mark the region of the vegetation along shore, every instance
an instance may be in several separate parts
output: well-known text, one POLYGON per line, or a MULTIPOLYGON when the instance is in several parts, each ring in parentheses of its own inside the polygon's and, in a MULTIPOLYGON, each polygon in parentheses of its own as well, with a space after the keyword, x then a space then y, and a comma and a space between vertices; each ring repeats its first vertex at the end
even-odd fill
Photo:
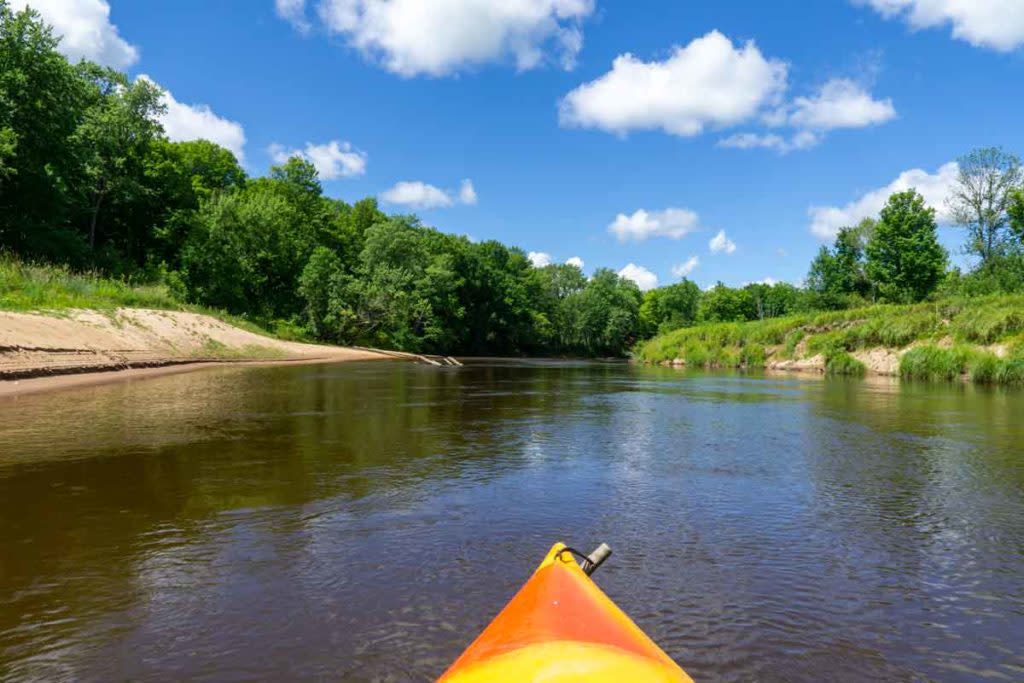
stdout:
MULTIPOLYGON (((0 3, 0 233, 0 309, 133 326, 141 318, 122 309, 143 308, 213 316, 206 325, 240 327, 270 343, 266 333, 280 340, 450 355, 624 357, 705 367, 772 367, 858 374, 871 371, 920 377, 1018 384, 1024 377, 1024 171, 1017 156, 998 148, 980 148, 958 160, 959 177, 947 212, 963 233, 968 269, 955 268, 938 238, 935 211, 913 187, 893 194, 878 216, 840 230, 832 246, 822 247, 802 284, 768 282, 732 287, 719 283, 706 291, 688 279, 643 293, 634 281, 603 267, 588 274, 574 264, 535 265, 521 248, 445 233, 422 224, 415 216, 383 213, 373 197, 350 203, 325 195, 314 165, 297 155, 259 177, 249 176, 229 150, 207 141, 170 142, 159 123, 164 93, 152 82, 85 61, 72 63, 59 53, 53 31, 31 10, 16 12, 0 3), (97 317, 69 309, 107 311, 97 317)), ((215 350, 198 335, 198 346, 185 344, 183 355, 215 350)), ((10 347, 45 347, 40 339, 23 339, 10 347)))

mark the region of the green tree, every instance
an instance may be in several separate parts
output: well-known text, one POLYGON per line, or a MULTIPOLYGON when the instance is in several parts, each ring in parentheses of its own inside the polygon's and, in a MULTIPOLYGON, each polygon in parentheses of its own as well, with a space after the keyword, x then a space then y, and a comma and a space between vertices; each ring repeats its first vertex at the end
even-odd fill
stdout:
POLYGON ((1016 238, 1019 248, 1024 242, 1024 188, 1019 188, 1012 191, 1007 212, 1009 218, 1011 230, 1016 238))
POLYGON ((715 287, 703 293, 698 310, 698 319, 702 322, 733 322, 751 320, 755 317, 754 303, 749 290, 731 288, 718 281, 715 287))
POLYGON ((317 338, 333 342, 352 343, 358 331, 352 327, 356 317, 350 303, 355 300, 354 283, 345 273, 341 259, 328 248, 321 246, 314 250, 300 277, 298 294, 305 300, 305 310, 308 328, 317 338))
POLYGON ((785 316, 801 309, 802 305, 800 290, 789 283, 778 282, 773 284, 761 283, 754 283, 746 285, 743 289, 749 297, 752 310, 747 312, 749 319, 761 319, 785 316))
POLYGON ((807 289, 813 296, 817 307, 835 309, 847 307, 854 301, 851 297, 867 297, 871 291, 871 284, 866 271, 865 248, 875 231, 877 225, 874 219, 866 218, 857 227, 847 227, 840 229, 832 249, 822 246, 812 263, 807 278, 807 289))
POLYGON ((645 292, 639 312, 642 334, 647 337, 691 325, 696 321, 701 293, 699 286, 684 277, 681 282, 645 292))
MULTIPOLYGON (((166 109, 161 103, 162 91, 146 78, 130 82, 124 74, 84 62, 79 69, 93 87, 92 102, 84 112, 82 120, 72 138, 82 163, 86 180, 88 240, 91 249, 96 246, 101 213, 105 202, 125 204, 140 200, 147 189, 143 182, 145 161, 151 145, 163 132, 156 118, 166 109)), ((127 230, 126 239, 130 248, 133 235, 127 230)))
POLYGON ((611 269, 597 269, 583 290, 566 298, 567 317, 571 324, 572 348, 575 352, 593 356, 621 356, 639 337, 639 311, 642 295, 636 283, 619 276, 611 269))
POLYGON ((74 146, 69 142, 79 123, 89 88, 78 72, 56 49, 59 41, 31 8, 14 14, 7 2, 0 0, 0 165, 3 169, 0 179, 0 245, 20 253, 60 260, 81 261, 84 257, 84 247, 69 227, 74 208, 74 188, 78 180, 79 164, 74 146))
POLYGON ((302 301, 297 295, 300 276, 314 247, 309 227, 300 211, 281 194, 273 192, 267 183, 255 183, 242 189, 217 195, 204 203, 198 214, 196 227, 182 253, 182 277, 191 300, 241 314, 251 314, 263 319, 286 318, 302 311, 302 301))
POLYGON ((138 210, 142 214, 132 220, 140 224, 148 220, 152 226, 146 256, 174 268, 180 267, 180 253, 196 223, 196 213, 203 202, 209 200, 213 195, 243 186, 246 180, 245 174, 230 151, 208 141, 172 142, 159 138, 151 145, 145 164, 143 181, 147 188, 147 201, 138 205, 138 210))
POLYGON ((922 196, 913 189, 893 194, 883 209, 874 234, 867 246, 867 271, 882 297, 892 302, 909 302, 920 301, 929 295, 943 278, 947 263, 947 253, 938 241, 934 209, 926 206, 922 196))
POLYGON ((1018 157, 999 148, 989 147, 974 150, 958 160, 959 168, 957 181, 949 201, 949 208, 956 223, 967 230, 966 252, 980 256, 982 267, 991 267, 1007 249, 1007 228, 1010 222, 1009 212, 1014 192, 1024 185, 1024 170, 1018 157))

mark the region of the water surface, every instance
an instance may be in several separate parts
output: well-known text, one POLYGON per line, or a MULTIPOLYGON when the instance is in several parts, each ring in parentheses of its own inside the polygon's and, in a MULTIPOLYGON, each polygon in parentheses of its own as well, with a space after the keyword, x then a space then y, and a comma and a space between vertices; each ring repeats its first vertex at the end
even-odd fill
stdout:
POLYGON ((440 673, 505 603, 556 539, 584 548, 606 540, 617 552, 595 577, 610 596, 699 681, 1023 680, 1024 659, 1024 394, 967 387, 705 374, 615 364, 494 362, 448 369, 389 363, 218 369, 0 401, 0 680, 428 680, 440 673))

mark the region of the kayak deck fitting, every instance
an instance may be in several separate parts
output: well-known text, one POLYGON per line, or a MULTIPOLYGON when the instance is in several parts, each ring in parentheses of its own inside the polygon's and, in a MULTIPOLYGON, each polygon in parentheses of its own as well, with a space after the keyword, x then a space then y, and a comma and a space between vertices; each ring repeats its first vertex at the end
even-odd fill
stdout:
POLYGON ((574 551, 561 543, 556 543, 527 582, 477 638, 440 678, 439 683, 558 681, 623 682, 632 681, 692 682, 691 678, 666 654, 590 579, 589 575, 611 551, 597 557, 600 549, 585 560, 582 568, 573 560, 574 551))

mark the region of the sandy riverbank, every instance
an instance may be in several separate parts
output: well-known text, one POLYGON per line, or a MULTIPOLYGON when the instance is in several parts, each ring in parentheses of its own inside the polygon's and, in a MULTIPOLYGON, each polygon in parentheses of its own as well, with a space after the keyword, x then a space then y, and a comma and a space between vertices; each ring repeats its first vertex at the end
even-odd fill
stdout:
POLYGON ((0 312, 0 396, 108 381, 114 379, 180 372, 215 363, 255 362, 260 363, 331 362, 404 358, 404 354, 389 352, 282 341, 235 327, 210 316, 185 312, 142 309, 119 309, 112 311, 74 310, 50 314, 0 312))

